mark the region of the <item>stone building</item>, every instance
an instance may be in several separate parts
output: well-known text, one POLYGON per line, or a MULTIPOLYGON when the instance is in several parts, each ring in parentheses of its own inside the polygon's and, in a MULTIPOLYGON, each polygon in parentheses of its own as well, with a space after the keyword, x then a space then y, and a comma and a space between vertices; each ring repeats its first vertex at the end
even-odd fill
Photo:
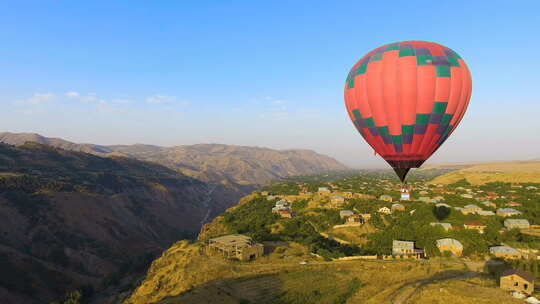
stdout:
POLYGON ((501 274, 500 281, 500 288, 504 290, 513 291, 517 291, 522 292, 528 295, 532 294, 534 291, 534 276, 527 272, 516 269, 510 269, 505 271, 501 274))

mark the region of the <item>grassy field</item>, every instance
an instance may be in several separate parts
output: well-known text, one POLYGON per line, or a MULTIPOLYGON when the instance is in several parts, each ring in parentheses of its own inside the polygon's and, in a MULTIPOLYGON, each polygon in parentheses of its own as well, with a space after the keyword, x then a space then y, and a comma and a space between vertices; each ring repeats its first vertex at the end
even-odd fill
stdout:
POLYGON ((345 227, 333 229, 327 232, 327 235, 331 237, 341 239, 353 244, 360 245, 364 245, 367 241, 366 235, 378 231, 368 223, 362 226, 354 227, 345 227))
POLYGON ((516 161, 514 162, 501 162, 472 164, 464 168, 457 171, 451 172, 435 178, 429 183, 440 184, 449 184, 457 182, 463 179, 474 185, 479 185, 491 182, 498 182, 521 183, 529 182, 540 183, 540 161, 516 161))
POLYGON ((508 296, 508 292, 498 289, 494 280, 478 278, 473 278, 468 280, 456 281, 450 281, 432 284, 420 290, 416 293, 404 303, 433 304, 442 304, 446 303, 461 304, 477 303, 478 304, 488 304, 495 303, 496 299, 500 299, 497 303, 506 303, 511 304, 516 303, 524 303, 522 300, 514 299, 508 296))

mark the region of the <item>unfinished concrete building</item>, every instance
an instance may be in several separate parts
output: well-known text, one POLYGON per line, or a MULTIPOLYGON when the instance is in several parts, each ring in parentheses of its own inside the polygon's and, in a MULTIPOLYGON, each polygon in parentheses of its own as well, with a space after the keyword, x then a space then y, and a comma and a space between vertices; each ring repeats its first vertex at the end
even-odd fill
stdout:
POLYGON ((217 252, 225 257, 232 259, 237 259, 241 261, 246 261, 251 260, 263 255, 264 251, 264 245, 257 243, 248 236, 240 235, 227 235, 208 240, 207 248, 213 251, 217 252))

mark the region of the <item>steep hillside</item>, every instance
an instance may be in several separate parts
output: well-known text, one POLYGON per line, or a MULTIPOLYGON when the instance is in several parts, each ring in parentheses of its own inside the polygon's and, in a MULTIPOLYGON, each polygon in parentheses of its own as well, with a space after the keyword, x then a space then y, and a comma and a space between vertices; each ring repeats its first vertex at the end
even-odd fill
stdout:
POLYGON ((332 158, 309 150, 274 150, 265 148, 211 144, 201 144, 185 146, 165 147, 138 144, 130 145, 103 146, 87 144, 75 144, 64 140, 44 137, 37 134, 17 133, 0 133, 0 142, 19 146, 27 141, 32 141, 76 151, 81 151, 102 156, 111 155, 122 155, 158 163, 185 174, 207 182, 220 183, 240 191, 243 196, 255 188, 242 189, 245 185, 258 186, 280 178, 297 175, 309 175, 329 171, 347 169, 344 165, 332 158))
MULTIPOLYGON (((474 185, 479 185, 491 182, 526 183, 536 183, 540 182, 540 161, 512 161, 508 162, 497 162, 487 163, 465 164, 457 168, 458 170, 434 178, 430 183, 445 184, 450 184, 464 179, 474 185)), ((445 167, 435 166, 438 168, 450 168, 451 164, 445 167)))
MULTIPOLYGON (((85 153, 69 151, 35 143, 29 143, 16 147, 0 144, 0 297, 2 303, 45 303, 58 298, 67 290, 83 288, 106 297, 106 290, 132 284, 133 276, 144 271, 146 263, 176 240, 196 235, 202 223, 209 218, 209 210, 218 213, 230 206, 227 201, 216 199, 222 190, 157 164, 121 157, 102 158, 85 153)), ((105 303, 104 298, 97 303, 105 303)))

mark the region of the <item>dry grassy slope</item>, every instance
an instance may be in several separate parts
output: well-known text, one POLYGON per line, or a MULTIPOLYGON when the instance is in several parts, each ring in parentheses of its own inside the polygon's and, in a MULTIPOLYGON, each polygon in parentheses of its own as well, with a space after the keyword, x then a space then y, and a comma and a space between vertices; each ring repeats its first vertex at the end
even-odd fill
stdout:
MULTIPOLYGON (((522 183, 529 182, 540 183, 540 161, 514 161, 510 162, 503 162, 483 163, 463 165, 462 169, 442 175, 434 179, 429 183, 448 184, 454 183, 460 180, 465 179, 472 184, 477 185, 492 182, 499 182, 522 183)), ((440 165, 435 167, 441 167, 440 165)))

